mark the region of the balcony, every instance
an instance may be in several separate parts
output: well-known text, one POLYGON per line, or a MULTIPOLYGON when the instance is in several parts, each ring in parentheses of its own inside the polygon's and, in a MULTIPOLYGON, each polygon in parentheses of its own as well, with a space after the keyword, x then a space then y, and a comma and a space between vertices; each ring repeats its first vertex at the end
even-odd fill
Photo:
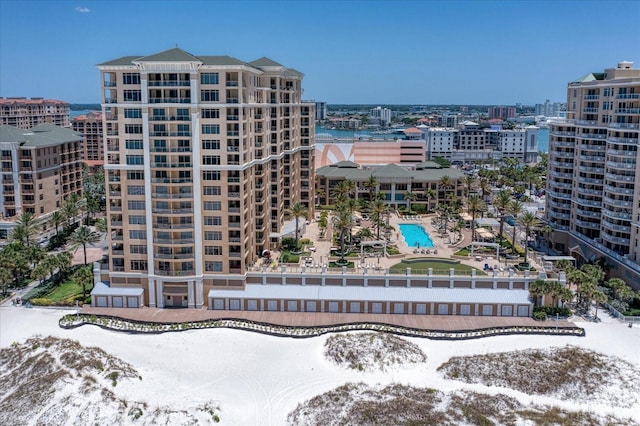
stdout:
POLYGON ((193 214, 193 209, 189 208, 181 209, 171 209, 157 208, 153 208, 151 213, 157 214, 161 213, 162 214, 193 214))
POLYGON ((117 82, 113 81, 104 81, 104 87, 115 87, 117 86, 117 82))
POLYGON ((624 245, 628 246, 630 243, 630 239, 626 238, 616 237, 609 234, 605 232, 601 232, 601 235, 600 233, 602 239, 610 242, 616 244, 624 245))
POLYGON ((640 114, 640 109, 636 108, 620 108, 615 110, 615 113, 620 114, 640 114))
POLYGON ((638 129, 640 128, 638 123, 608 123, 608 127, 612 128, 621 129, 638 129))
POLYGON ((606 196, 604 198, 603 196, 603 201, 607 204, 614 207, 623 208, 629 208, 633 207, 633 202, 631 201, 627 201, 618 199, 614 199, 606 196))
POLYGON ((239 121, 239 116, 237 115, 227 115, 227 121, 239 121))
POLYGON ((227 103, 234 104, 240 103, 239 102, 239 98, 227 98, 227 103))
POLYGON ((619 162, 607 161, 606 163, 607 167, 618 169, 630 169, 635 170, 636 166, 635 162, 629 163, 623 163, 619 162))
POLYGON ((634 194, 634 190, 632 189, 620 187, 616 187, 608 185, 605 185, 605 190, 610 193, 622 195, 632 195, 634 194))
POLYGON ((191 244, 195 243, 193 239, 175 238, 168 239, 154 238, 154 243, 163 244, 179 245, 186 244, 191 244))
POLYGON ((154 228, 161 229, 179 230, 184 229, 193 229, 194 224, 190 223, 185 224, 179 223, 181 224, 161 223, 154 223, 154 228))
POLYGON ((154 272, 158 275, 163 276, 189 276, 194 275, 195 272, 193 270, 185 271, 181 271, 161 270, 157 270, 154 272))
POLYGON ((584 98, 584 100, 597 100, 599 99, 599 95, 585 95, 584 98))
POLYGON ((608 173, 604 176, 608 181, 629 182, 635 182, 635 177, 633 176, 622 175, 620 174, 608 173))
POLYGON ((619 220, 631 220, 631 214, 629 213, 615 211, 611 211, 607 209, 603 209, 602 211, 602 215, 606 217, 608 217, 619 220))
POLYGON ((592 107, 586 107, 588 108, 583 108, 583 113, 596 113, 598 112, 598 108, 592 107))
POLYGON ((176 103, 180 104, 191 103, 191 98, 180 97, 162 98, 157 98, 153 97, 155 98, 149 98, 149 103, 159 104, 160 103, 176 103))
POLYGON ((598 122, 597 121, 585 120, 576 120, 575 124, 581 126, 598 126, 598 122))
POLYGON ((189 87, 190 85, 190 80, 175 80, 159 81, 149 80, 147 83, 148 87, 189 87))
POLYGON ((600 224, 597 222, 592 222, 575 219, 576 220, 574 222, 578 225, 584 228, 594 229, 598 229, 600 228, 600 224))
POLYGON ((607 140, 610 142, 615 143, 626 144, 630 144, 637 145, 639 140, 640 139, 634 138, 627 138, 609 137, 607 140))
POLYGON ((193 198, 193 193, 154 193, 153 192, 152 197, 158 199, 176 199, 189 198, 193 198))
POLYGON ((192 167, 192 163, 188 162, 189 163, 152 163, 151 167, 158 168, 188 168, 192 167))
POLYGON ((629 94, 618 94, 616 97, 616 99, 640 99, 640 94, 631 93, 629 94))
POLYGON ((602 226, 613 231, 618 232, 630 234, 631 232, 631 227, 627 225, 627 226, 623 225, 619 225, 611 223, 605 220, 602 221, 602 226))

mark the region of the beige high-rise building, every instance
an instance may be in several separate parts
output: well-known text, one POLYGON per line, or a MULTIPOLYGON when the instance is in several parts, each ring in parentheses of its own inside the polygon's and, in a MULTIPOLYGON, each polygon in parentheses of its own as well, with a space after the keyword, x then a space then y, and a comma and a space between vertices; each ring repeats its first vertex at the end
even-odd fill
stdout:
POLYGON ((22 212, 30 212, 43 221, 44 228, 52 228, 46 224, 46 220, 51 213, 61 207, 64 200, 72 194, 82 195, 82 137, 71 130, 49 124, 42 124, 33 128, 26 130, 11 126, 0 126, 0 154, 1 170, 0 177, 2 185, 0 195, 0 243, 7 240, 16 220, 22 212))
POLYGON ((210 289, 244 285, 244 272, 266 251, 272 249, 286 232, 287 212, 292 205, 302 202, 313 215, 314 161, 314 104, 301 102, 303 74, 266 58, 246 62, 227 56, 196 56, 177 48, 144 57, 128 56, 100 64, 103 122, 105 138, 105 171, 108 187, 107 213, 109 228, 109 272, 101 276, 113 291, 143 293, 143 303, 153 307, 201 307, 210 289))
POLYGON ((104 142, 102 115, 96 112, 90 112, 86 114, 74 117, 71 122, 72 127, 74 131, 84 136, 83 147, 83 157, 84 163, 91 167, 101 166, 104 162, 104 142))
POLYGON ((63 127, 70 127, 70 120, 69 122, 70 110, 69 103, 64 101, 39 98, 0 98, 0 125, 7 125, 17 127, 23 129, 29 129, 41 124, 48 123, 63 127))
POLYGON ((573 256, 583 263, 603 258, 611 268, 611 274, 622 278, 636 289, 640 289, 640 184, 640 157, 638 151, 640 132, 640 69, 634 69, 632 62, 620 62, 617 67, 590 74, 568 84, 567 99, 567 119, 554 119, 550 125, 546 213, 549 225, 554 229, 551 239, 554 249, 573 256))

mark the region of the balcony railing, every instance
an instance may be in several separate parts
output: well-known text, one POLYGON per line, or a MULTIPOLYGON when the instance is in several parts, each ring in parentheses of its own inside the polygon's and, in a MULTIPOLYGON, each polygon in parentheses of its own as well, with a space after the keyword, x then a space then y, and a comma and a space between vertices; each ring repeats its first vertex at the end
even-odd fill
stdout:
POLYGON ((608 124, 608 127, 614 128, 629 129, 638 129, 640 124, 636 123, 613 123, 613 122, 608 124))
POLYGON ((190 86, 190 80, 178 80, 160 81, 148 80, 147 84, 149 88, 150 87, 185 87, 190 86))
POLYGON ((191 103, 191 98, 177 97, 171 97, 169 98, 149 98, 149 103, 177 103, 182 104, 187 103, 191 103))
POLYGON ((637 94, 633 93, 631 94, 618 94, 616 97, 616 99, 640 99, 640 94, 637 94))

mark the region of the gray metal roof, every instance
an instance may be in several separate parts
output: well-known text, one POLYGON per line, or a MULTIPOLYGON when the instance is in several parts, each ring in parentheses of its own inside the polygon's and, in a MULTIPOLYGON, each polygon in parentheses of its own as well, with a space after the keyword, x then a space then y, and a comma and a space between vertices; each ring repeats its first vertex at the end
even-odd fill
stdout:
POLYGON ((133 65, 133 61, 141 57, 139 56, 123 56, 125 57, 118 58, 113 60, 98 64, 97 66, 120 66, 133 65))
POLYGON ((252 66, 245 62, 229 56, 199 56, 198 58, 206 65, 219 65, 223 66, 230 65, 237 65, 252 66))
POLYGON ((406 168, 395 164, 391 164, 383 166, 374 166, 368 169, 354 168, 353 166, 358 164, 348 161, 344 161, 330 165, 321 167, 316 170, 316 176, 335 179, 366 180, 373 176, 379 181, 402 178, 420 182, 433 182, 438 181, 444 176, 448 176, 454 180, 458 180, 464 177, 464 173, 458 169, 450 168, 443 168, 439 166, 431 168, 428 162, 417 165, 413 168, 406 168))
POLYGON ((105 285, 103 282, 97 282, 91 292, 92 295, 101 296, 141 296, 144 290, 141 288, 116 288, 105 285))
POLYGON ((262 57, 249 63, 251 65, 259 68, 262 67, 284 67, 283 65, 272 60, 266 57, 262 57))
POLYGON ((181 49, 176 47, 165 51, 154 54, 149 56, 141 57, 135 60, 137 62, 202 62, 200 59, 189 53, 181 49))
POLYGON ((298 285, 247 284, 243 290, 239 289, 228 290, 224 289, 213 289, 209 291, 208 298, 272 299, 327 300, 368 301, 456 303, 519 304, 530 304, 528 290, 488 289, 460 289, 411 287, 374 287, 298 285))
POLYGON ((0 142, 16 142, 20 143, 22 147, 41 147, 57 145, 68 142, 83 141, 83 136, 69 129, 49 124, 42 124, 27 130, 11 126, 0 126, 0 142))

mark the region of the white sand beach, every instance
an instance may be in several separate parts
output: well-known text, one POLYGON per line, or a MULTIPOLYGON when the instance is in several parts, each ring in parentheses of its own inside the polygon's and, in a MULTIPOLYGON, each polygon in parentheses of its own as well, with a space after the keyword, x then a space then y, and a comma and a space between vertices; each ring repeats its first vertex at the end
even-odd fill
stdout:
MULTIPOLYGON (((586 403, 527 395, 507 389, 445 379, 436 369, 453 356, 458 356, 557 346, 573 345, 620 358, 640 369, 640 353, 637 348, 640 338, 640 325, 630 328, 602 313, 602 323, 575 322, 577 326, 585 328, 587 337, 549 336, 504 336, 462 341, 437 341, 415 338, 407 339, 420 347, 427 357, 426 362, 391 369, 384 372, 347 370, 332 363, 323 356, 323 346, 328 336, 304 339, 281 338, 235 330, 221 329, 198 330, 150 335, 137 335, 108 331, 92 326, 85 326, 72 330, 58 328, 58 319, 68 311, 53 309, 2 307, 0 311, 0 349, 35 335, 60 337, 79 341, 83 346, 96 346, 132 365, 143 380, 121 380, 114 390, 121 397, 147 402, 149 407, 166 406, 182 409, 211 401, 218 403, 220 424, 241 425, 285 425, 287 416, 300 403, 349 382, 361 382, 372 385, 398 383, 447 391, 463 389, 491 394, 506 393, 524 403, 532 402, 553 405, 572 410, 581 410, 630 418, 640 423, 640 394, 626 409, 611 403, 586 403)), ((546 372, 540 370, 539 375, 542 381, 546 372)))

